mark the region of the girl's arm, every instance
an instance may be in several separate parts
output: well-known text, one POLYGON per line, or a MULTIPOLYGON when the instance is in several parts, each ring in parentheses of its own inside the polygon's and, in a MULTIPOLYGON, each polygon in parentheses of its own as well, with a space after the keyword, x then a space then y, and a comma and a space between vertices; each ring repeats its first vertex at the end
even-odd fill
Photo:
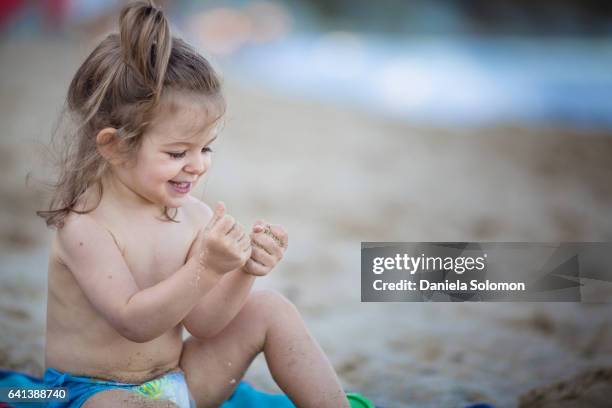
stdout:
POLYGON ((287 234, 281 226, 269 226, 265 228, 262 221, 254 226, 250 239, 254 245, 252 250, 251 257, 243 267, 226 274, 216 286, 209 292, 205 296, 187 316, 183 322, 186 329, 194 336, 200 338, 208 338, 216 335, 239 313, 246 300, 256 276, 263 276, 268 274, 282 258, 287 245, 288 238, 287 234))
POLYGON ((145 342, 153 340, 181 322, 193 307, 201 300, 202 296, 212 289, 221 279, 222 275, 204 268, 195 258, 166 279, 153 286, 135 293, 130 297, 124 305, 120 320, 123 324, 123 336, 135 342, 145 342))
POLYGON ((255 276, 244 272, 243 267, 225 275, 217 285, 202 299, 196 305, 183 321, 184 326, 194 337, 203 338, 207 338, 212 337, 220 332, 236 315, 240 311, 246 300, 255 279, 255 276))
POLYGON ((89 216, 76 214, 69 217, 57 235, 61 260, 71 271, 79 286, 94 308, 123 336, 135 342, 144 342, 152 340, 178 324, 204 295, 222 278, 201 265, 195 256, 170 278, 143 290, 139 289, 120 251, 110 233, 89 216))
POLYGON ((87 215, 72 215, 58 232, 58 245, 60 252, 60 258, 71 271, 85 295, 94 307, 121 335, 135 342, 146 342, 154 339, 181 322, 203 295, 219 282, 223 274, 245 264, 243 259, 251 253, 244 253, 225 233, 232 225, 232 220, 223 214, 221 207, 207 227, 206 237, 196 250, 196 254, 182 267, 168 278, 151 287, 140 291, 120 251, 109 232, 87 215))

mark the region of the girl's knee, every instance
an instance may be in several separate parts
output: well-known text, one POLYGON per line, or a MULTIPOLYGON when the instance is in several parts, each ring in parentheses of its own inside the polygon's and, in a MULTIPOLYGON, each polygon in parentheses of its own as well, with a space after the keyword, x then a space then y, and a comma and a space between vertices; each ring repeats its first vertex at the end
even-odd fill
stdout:
POLYGON ((249 296, 245 305, 246 310, 262 318, 276 318, 288 315, 300 315, 293 303, 277 291, 269 289, 263 289, 261 290, 253 291, 249 296))
POLYGON ((270 289, 260 289, 250 293, 247 303, 254 303, 261 308, 261 307, 270 308, 279 308, 283 309, 287 308, 291 309, 295 309, 293 303, 280 293, 274 290, 270 289))

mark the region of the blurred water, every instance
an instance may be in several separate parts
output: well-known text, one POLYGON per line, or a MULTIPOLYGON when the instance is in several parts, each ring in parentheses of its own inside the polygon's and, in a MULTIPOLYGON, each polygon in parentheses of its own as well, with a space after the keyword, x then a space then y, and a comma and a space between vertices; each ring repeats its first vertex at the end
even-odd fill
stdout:
MULTIPOLYGON (((425 125, 447 126, 536 125, 592 130, 612 128, 612 36, 609 30, 598 37, 577 34, 606 21, 607 12, 595 13, 594 9, 567 4, 559 8, 544 7, 539 13, 529 8, 493 7, 491 15, 472 16, 470 7, 451 2, 438 5, 423 1, 411 1, 410 6, 395 4, 394 12, 362 2, 350 8, 336 4, 331 9, 337 13, 333 24, 326 26, 324 17, 306 2, 289 3, 262 1, 214 0, 205 4, 193 0, 174 2, 161 1, 169 15, 175 15, 181 26, 212 53, 219 52, 226 56, 223 71, 233 74, 232 81, 240 81, 270 88, 276 92, 359 108, 425 125), (490 27, 493 33, 476 35, 467 34, 472 27, 490 27), (573 6, 582 11, 582 19, 568 12, 573 6), (327 31, 334 27, 350 27, 356 31, 327 31), (520 35, 529 21, 531 35, 520 35), (564 35, 554 28, 565 27, 564 35), (392 35, 387 28, 400 29, 392 35), (498 20, 506 24, 495 29, 498 20), (534 36, 541 31, 550 35, 534 36)), ((14 34, 36 33, 46 20, 56 21, 56 27, 89 21, 95 27, 95 17, 118 14, 121 1, 84 0, 79 2, 67 2, 59 8, 29 6, 13 13, 5 30, 14 34)))
POLYGON ((488 39, 417 38, 410 40, 395 40, 379 37, 368 37, 346 32, 332 32, 325 34, 304 34, 289 36, 273 43, 249 44, 233 55, 224 68, 235 75, 232 79, 267 86, 281 93, 350 105, 414 122, 444 126, 483 126, 495 124, 546 125, 584 129, 612 129, 612 41, 577 39, 530 39, 522 38, 488 39))

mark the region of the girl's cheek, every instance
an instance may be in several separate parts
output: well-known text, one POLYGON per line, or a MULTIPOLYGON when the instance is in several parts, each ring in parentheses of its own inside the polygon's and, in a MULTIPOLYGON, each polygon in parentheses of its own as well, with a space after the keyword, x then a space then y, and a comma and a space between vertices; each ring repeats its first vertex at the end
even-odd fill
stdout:
POLYGON ((164 163, 163 165, 159 165, 155 169, 151 169, 152 173, 156 175, 158 178, 165 179, 170 179, 174 177, 179 171, 180 173, 181 165, 178 163, 164 163))
POLYGON ((177 169, 181 169, 185 164, 183 160, 171 159, 171 160, 164 164, 163 168, 167 171, 174 171, 177 169))

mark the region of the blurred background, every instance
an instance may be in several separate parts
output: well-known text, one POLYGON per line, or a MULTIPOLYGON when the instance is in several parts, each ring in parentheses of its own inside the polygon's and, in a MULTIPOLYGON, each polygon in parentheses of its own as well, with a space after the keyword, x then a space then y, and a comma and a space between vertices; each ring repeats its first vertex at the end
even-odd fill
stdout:
MULTIPOLYGON (((612 230, 612 4, 604 1, 550 0, 463 0, 430 2, 425 0, 209 1, 160 1, 176 33, 196 46, 223 74, 229 108, 208 179, 196 194, 210 205, 221 198, 244 225, 260 217, 287 226, 292 241, 285 260, 270 276, 259 280, 256 285, 278 289, 296 304, 330 358, 347 390, 361 392, 383 407, 458 407, 470 402, 486 401, 501 407, 517 406, 520 397, 535 389, 547 401, 556 401, 570 387, 591 406, 611 388, 592 388, 588 371, 602 366, 612 380, 612 307, 605 304, 545 303, 360 303, 360 241, 610 241, 612 230), (568 380, 564 387, 545 388, 560 380, 568 380)), ((48 245, 53 234, 33 212, 46 206, 46 192, 35 183, 26 183, 26 174, 47 175, 43 153, 58 118, 70 79, 82 61, 106 33, 115 31, 122 0, 3 0, 0 11, 0 366, 41 375, 43 360, 48 245)), ((260 388, 276 390, 261 358, 246 376, 260 388)), ((524 406, 543 406, 524 397, 524 406)))

